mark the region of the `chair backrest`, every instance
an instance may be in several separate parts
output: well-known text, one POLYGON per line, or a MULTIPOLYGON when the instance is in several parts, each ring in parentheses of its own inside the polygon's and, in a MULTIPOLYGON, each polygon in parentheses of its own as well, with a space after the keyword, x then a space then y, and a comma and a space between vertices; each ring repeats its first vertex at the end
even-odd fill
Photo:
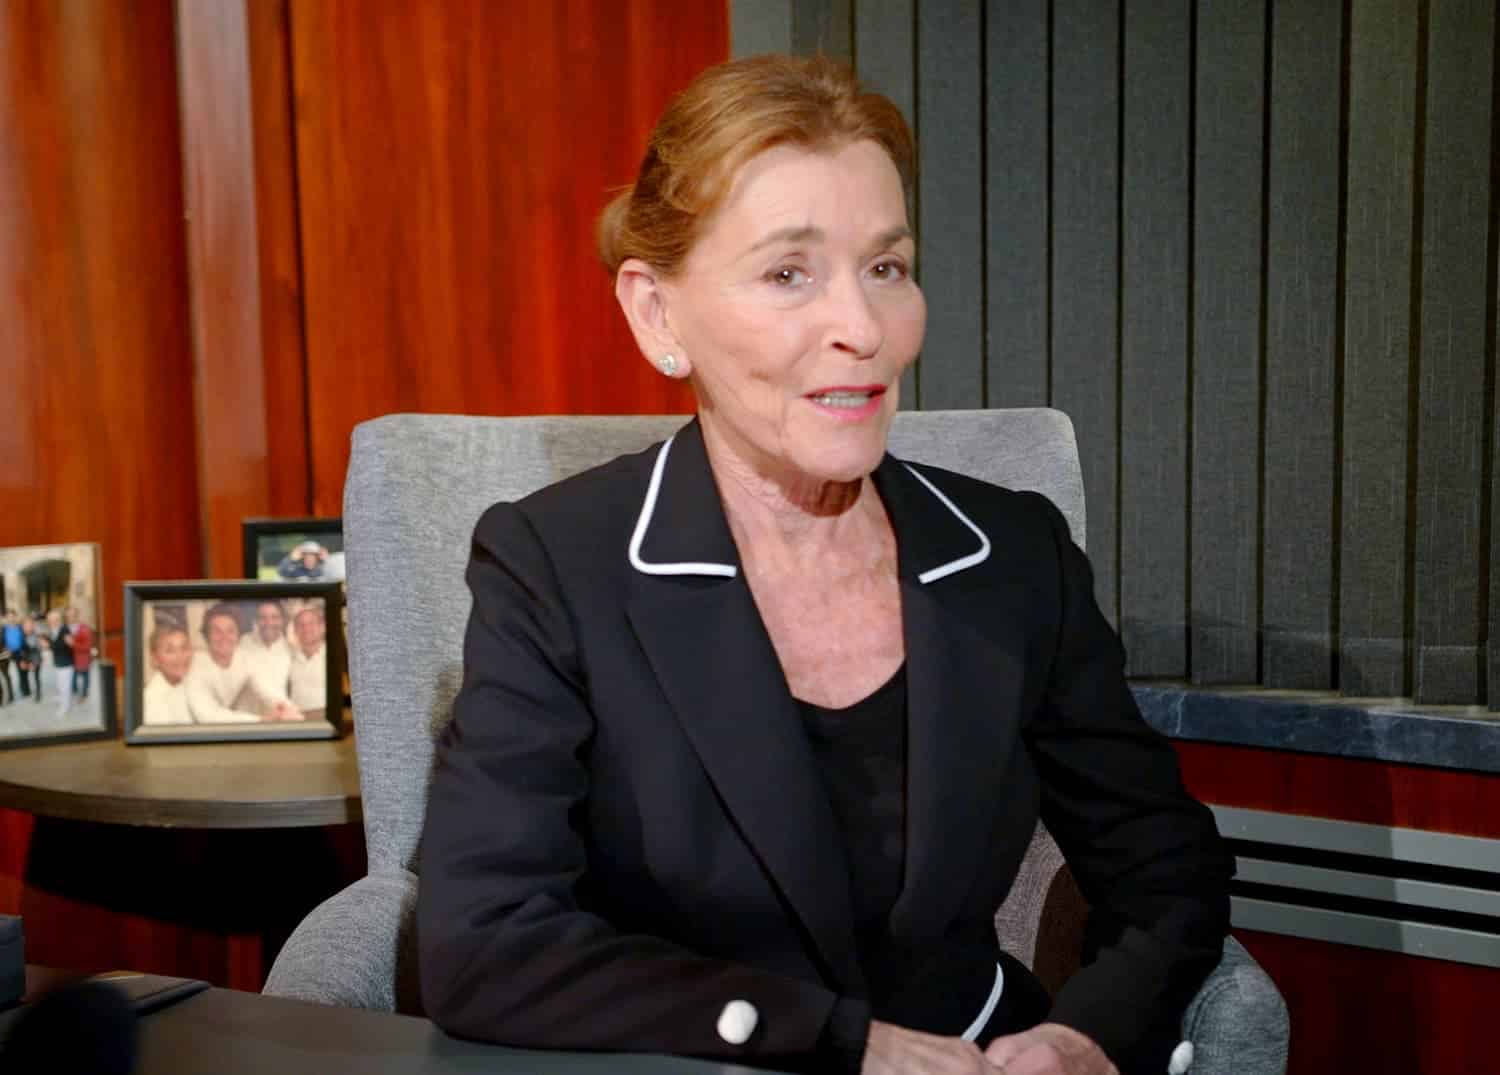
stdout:
MULTIPOLYGON (((349 654, 369 870, 413 869, 425 808, 435 735, 447 720, 461 679, 462 638, 470 603, 463 576, 473 529, 481 513, 496 501, 517 499, 562 478, 663 439, 687 420, 684 416, 601 417, 579 416, 499 418, 393 414, 356 427, 343 504, 349 615, 349 654)), ((1046 409, 903 412, 895 419, 889 445, 896 456, 951 469, 1012 488, 1036 490, 1048 496, 1067 518, 1075 540, 1082 544, 1085 524, 1082 478, 1072 424, 1062 412, 1046 409)))

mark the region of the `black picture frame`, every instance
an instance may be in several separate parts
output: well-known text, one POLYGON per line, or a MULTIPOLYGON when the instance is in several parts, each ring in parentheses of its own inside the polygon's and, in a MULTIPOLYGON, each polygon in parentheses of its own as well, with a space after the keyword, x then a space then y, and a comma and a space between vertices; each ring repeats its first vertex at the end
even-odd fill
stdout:
POLYGON ((341 582, 268 582, 244 580, 196 580, 172 582, 128 582, 125 586, 125 653, 124 738, 127 745, 142 745, 245 741, 312 740, 338 738, 344 731, 343 674, 345 657, 342 624, 343 591, 341 582), (322 718, 303 722, 265 719, 232 724, 205 724, 193 723, 146 725, 143 700, 147 685, 146 662, 145 613, 149 604, 165 602, 177 604, 196 602, 249 605, 269 599, 284 601, 322 600, 325 626, 326 696, 322 718))
POLYGON ((291 517, 279 518, 260 517, 242 519, 242 572, 245 579, 259 579, 261 543, 266 539, 290 536, 309 538, 336 536, 339 540, 338 552, 342 554, 342 520, 338 517, 291 517))
MULTIPOLYGON (((102 583, 102 548, 99 542, 83 541, 0 547, 0 613, 16 612, 20 617, 39 613, 38 630, 42 629, 47 611, 76 605, 95 634, 93 668, 99 669, 90 682, 90 695, 98 700, 98 722, 81 725, 69 722, 55 731, 30 727, 17 731, 12 706, 28 706, 36 694, 22 694, 19 661, 13 656, 9 665, 6 692, 11 702, 0 709, 0 750, 115 738, 119 733, 118 710, 114 688, 114 665, 104 671, 102 657, 105 616, 105 595, 102 583), (38 594, 30 594, 32 580, 41 580, 38 594), (63 590, 54 589, 61 578, 67 582, 63 590)), ((35 674, 43 700, 55 697, 56 688, 49 663, 45 676, 35 674)))
MULTIPOLYGON (((0 737, 0 751, 27 747, 56 745, 117 738, 120 732, 117 703, 117 670, 114 662, 97 657, 92 663, 94 677, 89 689, 98 694, 101 720, 100 726, 39 735, 0 737)), ((4 710, 0 708, 0 720, 4 720, 4 710)))

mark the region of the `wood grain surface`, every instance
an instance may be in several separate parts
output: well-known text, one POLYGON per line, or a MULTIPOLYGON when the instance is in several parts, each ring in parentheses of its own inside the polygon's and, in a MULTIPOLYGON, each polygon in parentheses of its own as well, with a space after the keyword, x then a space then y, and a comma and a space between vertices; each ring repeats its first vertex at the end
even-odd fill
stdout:
POLYGON ((241 521, 248 516, 305 516, 309 505, 306 383, 303 374, 300 279, 286 0, 177 0, 176 17, 181 85, 182 140, 199 436, 197 461, 206 572, 213 577, 236 577, 241 567, 241 521))
POLYGON ((358 774, 352 736, 334 740, 289 742, 129 746, 114 740, 21 749, 0 753, 0 806, 45 816, 114 824, 227 829, 296 827, 341 824, 361 820, 358 774))
POLYGON ((593 221, 614 188, 633 180, 649 128, 671 94, 728 51, 725 4, 637 3, 493 4, 476 0, 438 4, 293 3, 291 8, 314 514, 339 512, 350 430, 358 421, 397 410, 499 414, 683 412, 692 408, 688 390, 651 370, 635 350, 593 249, 593 221))
MULTIPOLYGON (((89 540, 101 543, 104 593, 116 596, 127 577, 190 577, 200 571, 192 364, 189 335, 172 9, 169 0, 144 0, 129 5, 93 0, 61 5, 45 0, 17 0, 0 6, 0 327, 0 385, 5 395, 0 444, 0 546, 89 540)), ((118 658, 121 602, 105 599, 106 652, 118 658)))
POLYGON ((1188 789, 1203 800, 1215 804, 1457 834, 1500 838, 1500 818, 1493 806, 1500 797, 1500 776, 1356 759, 1179 741, 1174 743, 1188 789))
POLYGON ((1325 1075, 1330 1072, 1357 1072, 1363 1075, 1409 1075, 1416 1072, 1487 1073, 1494 1070, 1494 1059, 1486 1045, 1496 997, 1500 995, 1500 970, 1253 931, 1233 931, 1271 976, 1287 1001, 1291 1023, 1291 1045, 1288 1075, 1325 1075))

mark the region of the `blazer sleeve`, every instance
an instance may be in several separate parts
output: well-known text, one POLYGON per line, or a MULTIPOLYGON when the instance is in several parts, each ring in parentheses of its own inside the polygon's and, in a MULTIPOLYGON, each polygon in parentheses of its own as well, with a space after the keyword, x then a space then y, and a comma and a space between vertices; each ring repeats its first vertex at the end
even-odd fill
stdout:
POLYGON ((463 682, 451 722, 440 739, 421 846, 417 922, 424 1007, 436 1024, 457 1035, 521 1046, 686 1054, 803 1066, 836 1045, 830 1019, 840 998, 820 985, 697 954, 660 937, 620 931, 586 906, 586 850, 579 828, 591 782, 584 755, 594 727, 571 622, 546 550, 520 508, 505 503, 489 510, 477 528, 466 578, 474 599, 465 642, 463 682), (728 1001, 747 1000, 758 1012, 758 1025, 747 1043, 738 1046, 721 1039, 716 1026, 728 1001))
POLYGON ((1042 818, 1058 843, 1091 908, 1082 968, 1060 988, 1049 1018, 1089 1035, 1118 1063, 1130 1056, 1150 1029, 1178 1023, 1187 1004, 1220 959, 1229 924, 1228 883, 1235 869, 1210 812, 1184 790, 1173 747, 1142 719, 1124 676, 1124 648, 1095 603, 1092 571, 1055 506, 1038 496, 1048 516, 1059 570, 1062 610, 1043 706, 1025 733, 1042 782, 1042 818))

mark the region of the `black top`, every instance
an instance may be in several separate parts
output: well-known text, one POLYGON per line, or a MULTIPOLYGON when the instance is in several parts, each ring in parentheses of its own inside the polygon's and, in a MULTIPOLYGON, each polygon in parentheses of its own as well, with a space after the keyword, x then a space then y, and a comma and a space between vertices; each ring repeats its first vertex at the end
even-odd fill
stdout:
MULTIPOLYGON (((904 875, 905 856, 907 688, 904 662, 889 680, 870 695, 848 707, 833 709, 796 699, 840 834, 847 864, 857 953, 869 974, 887 935, 890 913, 899 895, 904 875)), ((860 1070, 870 1018, 868 1005, 847 1001, 836 1004, 819 1042, 824 1064, 831 1070, 854 1075, 860 1070)))
POLYGON ((71 667, 75 664, 71 642, 71 629, 64 624, 49 640, 54 666, 58 668, 71 667))
POLYGON ((857 944, 862 957, 870 954, 872 944, 884 935, 903 880, 905 853, 905 798, 907 697, 904 663, 886 683, 864 699, 843 709, 831 709, 798 699, 798 704, 832 807, 846 853, 857 944))

